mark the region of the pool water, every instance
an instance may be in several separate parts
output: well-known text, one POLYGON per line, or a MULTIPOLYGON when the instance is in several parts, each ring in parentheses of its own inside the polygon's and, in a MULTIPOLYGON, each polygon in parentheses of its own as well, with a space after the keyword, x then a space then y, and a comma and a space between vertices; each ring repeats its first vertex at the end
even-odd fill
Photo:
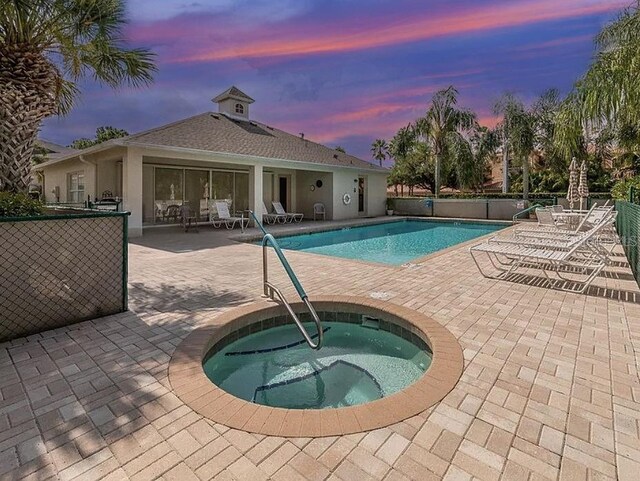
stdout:
MULTIPOLYGON (((334 408, 363 404, 395 393, 417 380, 429 368, 432 358, 431 352, 387 331, 364 327, 360 324, 341 322, 324 322, 324 344, 319 351, 312 350, 303 340, 295 325, 284 325, 249 335, 230 344, 204 360, 203 365, 207 377, 222 389, 237 397, 263 405, 293 409, 334 408)), ((305 325, 310 333, 315 333, 313 325, 305 325)))
POLYGON ((465 222, 439 222, 406 220, 316 233, 279 237, 277 241, 283 249, 296 250, 331 256, 396 265, 401 265, 424 256, 475 238, 492 233, 504 228, 507 224, 488 224, 465 222))

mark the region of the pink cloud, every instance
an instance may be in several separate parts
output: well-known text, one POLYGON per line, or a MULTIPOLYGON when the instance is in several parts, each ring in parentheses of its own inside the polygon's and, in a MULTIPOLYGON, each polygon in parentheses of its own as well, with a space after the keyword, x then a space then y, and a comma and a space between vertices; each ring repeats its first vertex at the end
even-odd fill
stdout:
POLYGON ((594 2, 587 0, 526 0, 528 1, 503 3, 473 9, 455 10, 437 16, 428 11, 401 22, 396 21, 387 23, 379 18, 364 19, 356 28, 352 23, 338 22, 328 29, 325 25, 321 30, 312 28, 304 29, 282 25, 275 40, 273 34, 274 25, 269 25, 269 32, 258 30, 225 38, 223 45, 216 43, 215 48, 205 47, 194 53, 182 55, 173 60, 177 62, 197 62, 218 61, 241 57, 250 58, 292 56, 354 51, 431 39, 445 36, 466 34, 525 25, 607 12, 620 8, 624 3, 617 0, 594 2))

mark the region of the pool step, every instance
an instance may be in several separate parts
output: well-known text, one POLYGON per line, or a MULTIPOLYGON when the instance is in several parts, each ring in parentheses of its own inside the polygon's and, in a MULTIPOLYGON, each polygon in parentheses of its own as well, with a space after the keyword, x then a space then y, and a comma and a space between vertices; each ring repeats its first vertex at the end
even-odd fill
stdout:
POLYGON ((380 319, 376 318, 370 316, 364 315, 362 317, 362 321, 361 326, 367 328, 377 330, 379 330, 380 326, 380 319))

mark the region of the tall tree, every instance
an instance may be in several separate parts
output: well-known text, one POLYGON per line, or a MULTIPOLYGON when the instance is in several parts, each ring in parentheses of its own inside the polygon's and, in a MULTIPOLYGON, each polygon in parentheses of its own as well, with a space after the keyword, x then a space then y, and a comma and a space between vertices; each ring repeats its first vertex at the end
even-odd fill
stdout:
MULTIPOLYGON (((528 199, 529 189, 529 178, 530 162, 529 158, 534 151, 535 145, 535 116, 527 110, 523 103, 514 95, 507 93, 496 103, 495 108, 496 112, 503 115, 503 120, 495 127, 502 137, 503 143, 502 147, 504 156, 512 155, 519 162, 522 167, 523 183, 523 195, 524 199, 528 199)), ((506 173, 508 174, 509 170, 507 165, 506 173)))
POLYGON ((404 194, 404 185, 410 185, 407 181, 408 177, 408 170, 406 166, 407 159, 409 152, 414 148, 414 138, 412 126, 410 124, 399 129, 398 131, 389 144, 388 150, 389 154, 394 160, 394 165, 392 169, 392 176, 401 186, 401 193, 404 194))
POLYGON ((452 85, 447 88, 434 93, 431 104, 424 117, 416 121, 414 128, 417 136, 422 137, 429 147, 429 151, 433 153, 435 160, 435 187, 434 194, 438 197, 442 180, 442 165, 445 160, 455 134, 459 134, 463 131, 472 128, 476 123, 476 115, 469 110, 458 108, 458 92, 452 85))
POLYGON ((0 190, 18 192, 27 191, 31 174, 31 161, 37 133, 42 120, 48 116, 68 112, 79 92, 77 81, 89 75, 95 80, 112 87, 128 84, 135 86, 150 83, 155 69, 152 52, 142 49, 127 49, 121 43, 125 21, 125 0, 1 0, 0 5, 0 190))
POLYGON ((385 139, 376 139, 372 144, 371 151, 374 159, 379 161, 380 166, 382 167, 384 162, 387 158, 389 154, 389 147, 385 139))
POLYGON ((120 129, 110 126, 104 126, 96 128, 96 135, 94 139, 82 138, 74 140, 70 145, 70 147, 80 150, 114 139, 128 136, 129 134, 126 130, 120 129))

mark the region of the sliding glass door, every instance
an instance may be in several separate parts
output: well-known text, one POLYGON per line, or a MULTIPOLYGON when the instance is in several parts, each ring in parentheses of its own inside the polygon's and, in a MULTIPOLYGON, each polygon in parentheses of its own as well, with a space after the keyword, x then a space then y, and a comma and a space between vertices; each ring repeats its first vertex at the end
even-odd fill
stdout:
POLYGON ((210 197, 210 186, 209 182, 210 172, 206 170, 185 170, 185 202, 190 208, 193 214, 197 213, 201 218, 205 218, 208 214, 208 201, 210 197))
POLYGON ((193 213, 198 213, 202 220, 208 220, 210 208, 215 201, 225 201, 229 204, 231 213, 249 209, 249 173, 205 169, 150 166, 145 166, 144 173, 144 190, 143 194, 144 202, 152 208, 145 208, 145 222, 156 224, 172 224, 180 222, 182 206, 188 206, 193 213))
POLYGON ((171 168, 155 168, 154 190, 155 192, 154 198, 155 210, 155 223, 175 223, 179 222, 180 208, 183 202, 183 192, 184 170, 171 168))

